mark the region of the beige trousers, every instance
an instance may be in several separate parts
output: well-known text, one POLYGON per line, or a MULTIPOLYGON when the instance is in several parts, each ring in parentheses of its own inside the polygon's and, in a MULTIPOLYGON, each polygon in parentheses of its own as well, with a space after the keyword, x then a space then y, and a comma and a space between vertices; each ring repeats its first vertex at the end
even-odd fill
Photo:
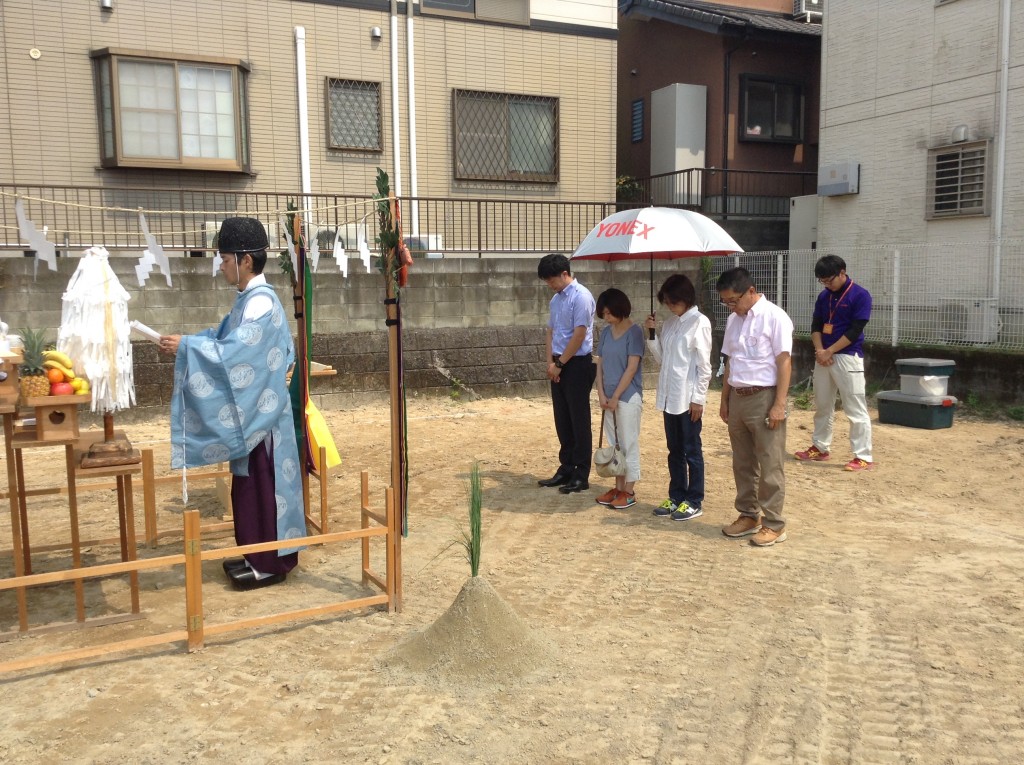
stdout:
POLYGON ((765 422, 776 395, 776 389, 772 387, 748 396, 729 393, 728 428, 733 454, 733 471, 737 491, 735 506, 741 515, 757 518, 763 513, 762 525, 778 531, 785 526, 783 511, 785 491, 784 461, 786 457, 786 420, 774 430, 769 429, 765 422))

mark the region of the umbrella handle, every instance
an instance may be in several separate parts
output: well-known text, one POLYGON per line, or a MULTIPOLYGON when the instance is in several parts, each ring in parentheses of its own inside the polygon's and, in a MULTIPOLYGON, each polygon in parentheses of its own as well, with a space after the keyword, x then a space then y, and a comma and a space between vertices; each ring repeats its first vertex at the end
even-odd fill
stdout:
POLYGON ((650 340, 654 340, 656 335, 655 334, 655 329, 651 328, 650 330, 649 328, 649 338, 650 340))

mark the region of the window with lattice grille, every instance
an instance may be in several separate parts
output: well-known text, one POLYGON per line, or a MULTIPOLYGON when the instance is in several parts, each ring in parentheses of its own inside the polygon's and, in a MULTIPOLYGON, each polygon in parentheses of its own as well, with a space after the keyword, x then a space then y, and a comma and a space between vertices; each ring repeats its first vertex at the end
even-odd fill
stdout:
POLYGON ((455 166, 455 177, 460 179, 553 182, 558 181, 558 98, 456 90, 453 94, 453 123, 455 166))
POLYGON ((94 61, 101 146, 101 162, 104 167, 130 167, 240 171, 248 169, 248 149, 245 78, 249 67, 239 60, 213 57, 178 58, 163 54, 106 48, 90 54, 94 61))
POLYGON ((950 145, 929 150, 927 219, 961 216, 988 215, 988 140, 950 145))
POLYGON ((382 151, 381 83, 327 78, 327 94, 328 144, 330 148, 367 151, 382 151))

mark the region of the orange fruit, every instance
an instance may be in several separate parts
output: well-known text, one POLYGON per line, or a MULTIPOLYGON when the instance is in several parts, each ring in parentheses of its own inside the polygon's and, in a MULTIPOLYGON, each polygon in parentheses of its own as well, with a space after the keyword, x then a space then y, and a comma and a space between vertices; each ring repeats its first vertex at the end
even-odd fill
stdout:
POLYGON ((64 373, 57 369, 49 369, 47 372, 47 378, 50 383, 63 383, 65 379, 64 373))

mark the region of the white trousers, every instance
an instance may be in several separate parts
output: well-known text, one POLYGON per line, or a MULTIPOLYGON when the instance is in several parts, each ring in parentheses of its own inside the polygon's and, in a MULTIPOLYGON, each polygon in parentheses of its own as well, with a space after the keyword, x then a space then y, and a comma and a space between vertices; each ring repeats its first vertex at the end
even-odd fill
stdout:
POLYGON ((815 405, 813 444, 822 452, 829 452, 832 441, 836 394, 840 395, 844 411, 850 423, 850 439, 853 456, 872 463, 872 443, 871 422, 866 400, 864 365, 864 358, 846 354, 834 354, 832 366, 815 364, 813 378, 815 405))
POLYGON ((610 444, 618 444, 626 457, 627 471, 624 478, 627 483, 636 481, 640 479, 640 453, 639 440, 642 410, 642 396, 635 392, 629 401, 619 401, 614 419, 607 411, 604 420, 604 431, 606 441, 610 444), (618 434, 615 433, 616 423, 618 434))

